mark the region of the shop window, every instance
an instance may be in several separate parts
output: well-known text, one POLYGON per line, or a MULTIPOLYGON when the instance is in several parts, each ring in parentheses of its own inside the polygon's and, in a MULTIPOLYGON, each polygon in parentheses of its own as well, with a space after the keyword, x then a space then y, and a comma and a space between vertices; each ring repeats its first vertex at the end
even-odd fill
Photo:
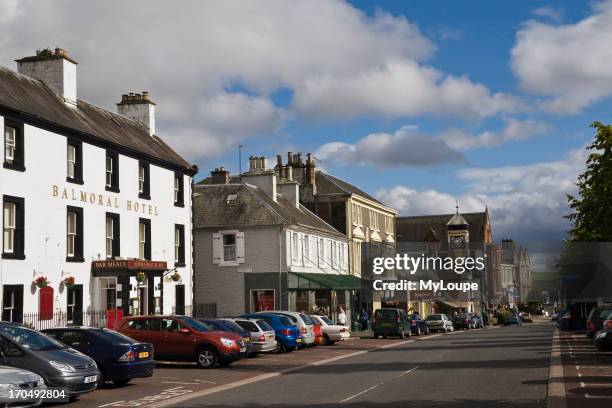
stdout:
POLYGON ((251 290, 252 312, 257 312, 264 311, 275 310, 275 290, 251 290))

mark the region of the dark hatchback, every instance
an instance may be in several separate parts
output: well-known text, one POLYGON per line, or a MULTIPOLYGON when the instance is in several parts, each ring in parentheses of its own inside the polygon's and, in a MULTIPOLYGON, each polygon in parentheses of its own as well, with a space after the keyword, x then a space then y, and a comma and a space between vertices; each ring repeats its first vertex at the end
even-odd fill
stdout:
POLYGON ((246 347, 246 351, 242 356, 253 356, 252 353, 253 352, 251 342, 251 334, 236 323, 232 321, 221 319, 197 319, 205 324, 212 330, 223 331, 235 333, 241 336, 244 342, 246 347))
POLYGON ((112 330, 106 329, 86 327, 68 327, 43 330, 44 333, 92 358, 96 363, 101 373, 98 383, 100 385, 107 381, 112 381, 116 384, 121 385, 128 383, 131 379, 152 377, 155 365, 153 357, 154 352, 152 344, 139 342, 131 338, 112 330))
POLYGON ((426 322, 419 314, 415 313, 416 314, 408 314, 408 319, 410 322, 412 333, 418 336, 422 334, 429 334, 429 330, 428 326, 426 322))
POLYGON ((473 315, 470 313, 463 313, 465 314, 460 314, 452 318, 453 325, 455 329, 468 329, 475 328, 474 324, 475 326, 473 315))
POLYGON ((375 338, 381 335, 385 338, 390 335, 397 335, 402 339, 406 337, 410 337, 412 332, 411 324, 405 311, 401 309, 393 308, 383 308, 375 310, 372 326, 375 338))
POLYGON ((99 373, 95 360, 57 341, 51 337, 37 331, 16 323, 0 322, 0 354, 1 364, 24 369, 34 372, 42 377, 48 387, 68 387, 69 397, 74 398, 81 394, 87 393, 96 390, 99 373))
POLYGON ((607 320, 612 319, 612 306, 602 306, 593 308, 590 312, 587 319, 587 337, 594 338, 595 334, 603 329, 603 323, 607 320))

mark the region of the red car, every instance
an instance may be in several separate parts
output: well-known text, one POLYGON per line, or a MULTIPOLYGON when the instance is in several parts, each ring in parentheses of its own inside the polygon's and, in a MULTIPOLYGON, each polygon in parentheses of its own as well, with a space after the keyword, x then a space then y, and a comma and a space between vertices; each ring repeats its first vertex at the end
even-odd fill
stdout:
POLYGON ((153 344, 156 360, 185 361, 195 361, 201 368, 213 368, 217 366, 228 366, 233 362, 241 358, 242 353, 246 352, 246 347, 240 335, 228 332, 212 330, 203 323, 187 316, 134 316, 123 318, 116 327, 117 331, 139 341, 153 344))
POLYGON ((326 340, 323 333, 321 324, 315 319, 310 316, 313 321, 313 330, 315 338, 315 344, 326 344, 326 340))

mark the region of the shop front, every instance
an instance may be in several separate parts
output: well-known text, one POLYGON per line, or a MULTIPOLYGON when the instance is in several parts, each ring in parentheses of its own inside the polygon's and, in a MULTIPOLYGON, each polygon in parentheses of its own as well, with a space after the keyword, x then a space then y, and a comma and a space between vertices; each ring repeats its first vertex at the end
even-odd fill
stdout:
POLYGON ((351 318, 353 310, 358 304, 361 282, 360 278, 352 275, 342 275, 318 273, 308 273, 288 272, 288 298, 289 310, 324 315, 337 322, 340 308, 346 313, 347 326, 351 324, 351 318))
MULTIPOLYGON (((92 303, 95 309, 105 311, 108 321, 119 320, 124 316, 133 315, 147 315, 162 314, 164 309, 164 277, 175 279, 176 273, 169 275, 174 270, 169 270, 165 261, 130 260, 106 260, 102 261, 93 261, 91 269, 93 278, 92 303)), ((181 285, 176 285, 176 294, 174 312, 178 314, 184 313, 184 295, 179 297, 181 285)))

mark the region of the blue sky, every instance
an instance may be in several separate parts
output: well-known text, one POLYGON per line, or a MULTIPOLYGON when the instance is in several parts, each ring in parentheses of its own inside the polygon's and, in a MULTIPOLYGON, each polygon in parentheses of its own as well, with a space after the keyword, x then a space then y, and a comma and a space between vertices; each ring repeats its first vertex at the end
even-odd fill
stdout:
POLYGON ((0 4, 0 64, 14 68, 13 60, 33 53, 37 48, 62 46, 79 62, 79 97, 112 110, 122 92, 148 90, 158 106, 158 133, 201 168, 200 178, 219 165, 237 171, 237 145, 244 144, 244 159, 250 155, 267 155, 272 163, 277 153, 313 151, 324 169, 368 191, 406 215, 453 212, 455 199, 464 211, 482 211, 486 204, 491 211, 495 238, 512 236, 522 241, 563 238, 568 227, 561 217, 568 211, 564 194, 576 191, 573 182, 584 167, 584 147, 593 137, 588 125, 594 120, 611 122, 612 71, 608 68, 612 55, 611 2, 543 1, 374 1, 230 2, 207 3, 188 1, 175 8, 164 2, 81 2, 68 0, 50 4, 10 0, 0 4))

